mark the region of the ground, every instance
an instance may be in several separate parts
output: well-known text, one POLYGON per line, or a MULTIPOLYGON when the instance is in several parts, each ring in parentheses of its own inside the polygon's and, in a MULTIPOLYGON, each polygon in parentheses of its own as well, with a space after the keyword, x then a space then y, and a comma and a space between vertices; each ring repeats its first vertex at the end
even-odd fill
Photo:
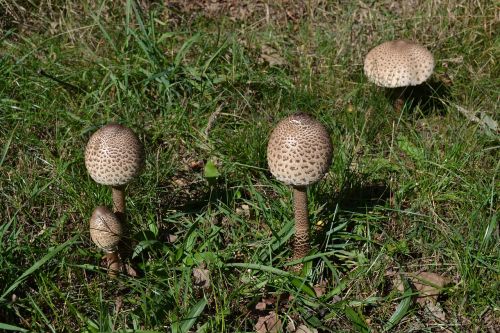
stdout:
POLYGON ((310 1, 303 3, 292 1, 166 1, 0 1, 0 191, 0 329, 24 332, 97 332, 101 331, 146 332, 371 332, 497 332, 500 326, 499 292, 500 262, 498 217, 499 173, 499 9, 490 1, 310 1), (101 253, 89 239, 89 218, 96 205, 111 205, 110 188, 96 184, 85 170, 83 154, 89 135, 108 122, 118 122, 133 129, 146 148, 145 172, 127 187, 127 270, 116 279, 108 279, 101 253), (312 248, 302 271, 294 274, 290 264, 294 222, 291 189, 274 179, 267 168, 266 145, 270 132, 279 120, 296 111, 311 113, 329 130, 334 148, 332 166, 323 180, 308 190, 312 248), (435 55, 435 74, 406 100, 401 110, 394 109, 391 93, 370 83, 363 74, 363 57, 378 43, 397 38, 419 41, 435 55))

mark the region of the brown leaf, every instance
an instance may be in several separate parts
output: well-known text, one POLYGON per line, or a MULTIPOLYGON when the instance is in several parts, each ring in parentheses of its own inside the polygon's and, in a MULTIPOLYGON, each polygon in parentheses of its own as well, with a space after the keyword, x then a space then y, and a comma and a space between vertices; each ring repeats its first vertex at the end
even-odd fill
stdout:
POLYGON ((443 309, 439 303, 427 302, 425 306, 426 309, 436 318, 443 322, 447 321, 446 320, 446 315, 443 309))
POLYGON ((313 328, 314 329, 311 329, 305 325, 303 325, 303 324, 299 326, 295 332, 298 333, 318 333, 318 330, 313 328))
POLYGON ((138 275, 137 271, 129 264, 125 264, 124 267, 127 274, 132 277, 137 277, 138 275))
POLYGON ((266 309, 266 303, 264 302, 258 302, 255 307, 256 310, 262 311, 266 309))
POLYGON ((257 333, 278 333, 280 330, 282 325, 281 320, 280 320, 275 312, 270 312, 269 315, 259 317, 258 321, 255 327, 257 333))
POLYGON ((318 284, 316 284, 313 288, 317 297, 320 297, 325 294, 327 285, 328 283, 326 279, 325 280, 321 280, 318 284))
POLYGON ((249 205, 245 204, 244 204, 240 206, 242 207, 241 208, 239 207, 236 208, 236 214, 240 216, 242 216, 248 218, 250 217, 250 209, 249 205))
POLYGON ((271 66, 281 66, 287 64, 287 61, 279 54, 277 50, 270 46, 266 44, 265 44, 263 45, 262 45, 260 58, 271 66))
POLYGON ((193 271, 194 283, 198 286, 200 286, 204 288, 208 288, 210 285, 210 283, 209 270, 200 268, 194 268, 193 271))
POLYGON ((418 304, 424 305, 427 301, 431 302, 435 304, 440 293, 442 288, 448 283, 448 280, 444 277, 436 273, 428 272, 421 272, 415 275, 410 275, 410 278, 415 288, 419 293, 417 300, 418 304))

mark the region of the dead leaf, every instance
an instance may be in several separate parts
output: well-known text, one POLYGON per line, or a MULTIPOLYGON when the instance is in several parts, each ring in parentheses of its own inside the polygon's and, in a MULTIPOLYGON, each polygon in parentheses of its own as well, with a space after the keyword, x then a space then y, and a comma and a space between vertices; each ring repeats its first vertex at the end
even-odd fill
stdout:
POLYGON ((236 214, 240 216, 242 216, 248 218, 250 217, 250 209, 249 205, 245 204, 244 204, 240 206, 242 207, 241 208, 239 207, 236 208, 236 214))
POLYGON ((165 238, 168 243, 174 243, 178 238, 178 236, 174 234, 167 234, 165 238))
POLYGON ((314 329, 311 329, 305 325, 303 325, 303 324, 299 326, 295 332, 298 333, 318 333, 318 330, 313 328, 314 329))
POLYGON ((419 293, 417 300, 418 304, 424 305, 428 301, 429 301, 435 304, 440 293, 442 288, 447 284, 448 280, 444 277, 436 273, 428 272, 421 272, 415 275, 410 275, 410 279, 413 284, 415 288, 419 293))
POLYGON ((325 294, 327 285, 327 280, 322 280, 317 284, 313 287, 313 288, 317 297, 320 297, 325 294))
POLYGON ((210 285, 209 269, 198 268, 195 268, 193 269, 193 273, 194 281, 195 285, 205 288, 208 288, 210 285))
POLYGON ((122 296, 118 296, 115 300, 115 314, 119 314, 121 309, 123 305, 123 298, 122 296))
POLYGON ((263 44, 261 48, 261 53, 260 58, 271 66, 281 66, 287 64, 287 61, 279 54, 277 50, 270 46, 266 44, 263 44))
POLYGON ((426 309, 436 318, 443 322, 447 321, 446 320, 446 314, 443 309, 439 303, 427 302, 425 306, 426 309))
POLYGON ((278 333, 280 330, 282 325, 281 320, 280 320, 275 312, 270 312, 267 316, 263 316, 259 317, 258 321, 255 327, 257 333, 278 333))
POLYGON ((266 303, 264 302, 258 302, 255 307, 256 310, 262 311, 266 309, 266 303))
POLYGON ((124 267, 127 274, 132 277, 137 277, 138 275, 137 271, 129 264, 125 264, 124 267))
POLYGON ((294 322, 289 316, 288 318, 286 328, 286 332, 291 333, 297 332, 296 331, 296 327, 294 322))

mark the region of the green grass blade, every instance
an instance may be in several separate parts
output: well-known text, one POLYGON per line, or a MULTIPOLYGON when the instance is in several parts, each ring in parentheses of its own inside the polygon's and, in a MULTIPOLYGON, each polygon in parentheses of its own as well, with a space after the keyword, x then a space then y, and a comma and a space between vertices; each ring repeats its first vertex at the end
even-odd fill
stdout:
POLYGON ((11 325, 2 323, 0 323, 0 330, 11 331, 24 332, 28 332, 28 330, 26 329, 11 325))
POLYGON ((251 269, 258 270, 270 273, 281 276, 285 276, 288 277, 293 276, 292 274, 282 270, 269 266, 259 264, 243 263, 226 263, 225 266, 228 267, 237 267, 247 269, 251 269))
POLYGON ((0 167, 1 167, 4 161, 11 144, 14 134, 16 131, 18 124, 16 124, 11 132, 10 136, 9 137, 5 143, 3 149, 2 148, 2 153, 0 157, 0 167))
POLYGON ((349 319, 354 325, 355 329, 359 332, 365 333, 370 331, 368 326, 367 326, 366 322, 362 316, 355 311, 355 310, 350 307, 345 307, 344 312, 349 319))
POLYGON ((408 282, 406 278, 401 277, 403 281, 405 289, 402 299, 395 311, 389 319, 384 328, 385 333, 390 330, 402 320, 402 319, 407 313, 409 309, 412 302, 412 291, 408 282))
POLYGON ((60 252, 70 245, 74 244, 75 240, 76 239, 72 238, 64 243, 59 245, 51 250, 43 257, 35 263, 22 274, 0 297, 0 301, 6 299, 4 298, 28 277, 28 276, 32 274, 60 252))
POLYGON ((193 306, 188 314, 186 319, 183 319, 182 323, 180 327, 180 332, 182 333, 186 333, 191 329, 202 312, 207 304, 207 301, 204 297, 203 299, 193 306))
POLYGON ((200 36, 199 32, 187 40, 182 46, 178 52, 175 58, 174 63, 174 67, 177 68, 180 64, 189 50, 193 45, 200 37, 200 36))

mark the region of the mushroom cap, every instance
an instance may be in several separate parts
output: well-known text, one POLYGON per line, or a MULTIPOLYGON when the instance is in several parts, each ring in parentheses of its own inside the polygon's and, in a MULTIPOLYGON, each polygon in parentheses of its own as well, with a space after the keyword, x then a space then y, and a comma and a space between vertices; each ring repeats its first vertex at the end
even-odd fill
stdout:
POLYGON ((85 164, 88 171, 93 180, 100 184, 114 186, 118 186, 127 184, 142 171, 144 164, 144 148, 138 138, 132 130, 122 125, 113 123, 102 127, 91 136, 87 144, 85 151, 85 164))
POLYGON ((107 252, 113 252, 117 246, 123 233, 123 229, 118 217, 105 206, 98 206, 94 211, 90 219, 90 235, 93 242, 101 249, 107 252))
POLYGON ((308 114, 299 113, 290 116, 280 121, 272 132, 268 143, 267 152, 267 159, 270 170, 274 177, 285 184, 295 186, 307 186, 317 182, 322 179, 330 167, 333 149, 330 137, 325 127, 318 121, 308 114))
POLYGON ((390 88, 418 85, 428 79, 432 74, 434 67, 434 60, 433 56, 423 45, 409 41, 403 40, 387 41, 370 50, 364 61, 364 71, 369 80, 379 86, 390 88))

